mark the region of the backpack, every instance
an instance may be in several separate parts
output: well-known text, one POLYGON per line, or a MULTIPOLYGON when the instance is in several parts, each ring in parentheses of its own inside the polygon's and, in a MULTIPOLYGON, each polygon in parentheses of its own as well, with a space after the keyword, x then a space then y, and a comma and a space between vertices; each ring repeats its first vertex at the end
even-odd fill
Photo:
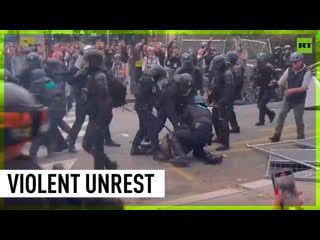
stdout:
POLYGON ((111 71, 107 71, 106 74, 107 75, 109 92, 112 98, 113 106, 114 108, 122 106, 126 104, 126 86, 124 86, 121 82, 116 80, 110 72, 111 71))

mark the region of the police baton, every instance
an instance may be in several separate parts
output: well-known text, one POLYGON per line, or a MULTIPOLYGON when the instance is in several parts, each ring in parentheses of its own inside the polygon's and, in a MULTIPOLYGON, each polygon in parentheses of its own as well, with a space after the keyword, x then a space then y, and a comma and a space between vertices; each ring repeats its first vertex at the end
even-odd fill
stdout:
POLYGON ((154 112, 149 112, 148 110, 148 113, 152 115, 157 121, 158 119, 159 124, 160 122, 162 126, 166 128, 169 132, 174 132, 169 128, 167 127, 165 123, 160 120, 157 116, 152 113, 154 112))

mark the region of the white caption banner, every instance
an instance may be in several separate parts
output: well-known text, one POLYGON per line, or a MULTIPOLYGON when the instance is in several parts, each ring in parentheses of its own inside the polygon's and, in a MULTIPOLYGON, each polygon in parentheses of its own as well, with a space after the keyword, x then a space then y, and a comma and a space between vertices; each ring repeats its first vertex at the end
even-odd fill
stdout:
POLYGON ((165 170, 0 170, 0 198, 161 198, 165 197, 165 170))

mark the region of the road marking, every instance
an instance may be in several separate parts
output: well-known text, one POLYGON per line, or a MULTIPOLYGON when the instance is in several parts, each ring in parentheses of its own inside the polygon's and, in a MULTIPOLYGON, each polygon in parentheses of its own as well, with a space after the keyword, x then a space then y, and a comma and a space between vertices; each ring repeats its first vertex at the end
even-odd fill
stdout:
MULTIPOLYGON (((249 140, 249 139, 237 141, 232 143, 231 144, 232 147, 244 144, 256 144, 261 142, 262 141, 267 142, 268 138, 268 136, 265 137, 257 138, 249 140)), ((292 133, 290 134, 286 134, 282 136, 282 139, 290 137, 292 137, 296 136, 296 133, 292 133)), ((316 130, 305 131, 306 134, 314 134, 312 135, 316 136, 317 132, 314 131, 316 130)), ((270 142, 269 140, 268 142, 270 142)))
POLYGON ((252 149, 250 148, 245 147, 241 148, 233 148, 229 150, 223 152, 226 154, 232 153, 245 152, 252 151, 252 149))
POLYGON ((245 183, 244 184, 240 184, 239 186, 247 189, 255 189, 263 187, 272 185, 272 181, 267 179, 262 179, 257 181, 245 183))
MULTIPOLYGON (((230 150, 224 151, 222 152, 226 154, 232 153, 245 152, 251 151, 253 149, 251 148, 246 147, 246 144, 258 144, 263 140, 267 140, 267 137, 263 138, 259 138, 248 140, 243 140, 232 143, 231 142, 231 146, 230 150), (245 147, 240 147, 243 145, 245 145, 245 147)), ((282 136, 283 141, 288 138, 295 136, 295 133, 291 133, 293 134, 287 134, 282 136)), ((315 132, 313 131, 306 131, 307 134, 312 134, 315 132)))
MULTIPOLYGON (((265 128, 257 129, 258 132, 265 132, 274 131, 275 127, 267 127, 269 128, 265 128)), ((296 127, 296 125, 289 125, 283 128, 283 132, 297 128, 296 127)))
POLYGON ((168 163, 163 164, 170 169, 168 170, 171 170, 175 172, 177 174, 181 176, 185 179, 189 181, 195 182, 197 179, 197 177, 193 175, 188 172, 183 170, 180 168, 174 167, 172 164, 168 163))
MULTIPOLYGON (((181 176, 185 179, 189 181, 195 182, 198 178, 195 176, 184 170, 180 168, 174 167, 172 164, 166 163, 164 165, 177 174, 181 176)), ((260 138, 249 140, 244 140, 233 143, 232 146, 244 144, 249 143, 257 143, 263 140, 266 140, 265 136, 264 138, 260 138)), ((226 154, 230 153, 239 152, 243 152, 252 151, 252 149, 250 148, 245 147, 243 148, 233 148, 227 151, 225 151, 226 154)), ((295 133, 291 133, 293 134, 288 134, 283 136, 283 138, 287 138, 293 136, 295 136, 295 133)), ((314 133, 314 130, 310 131, 306 131, 307 134, 312 133, 314 133)))

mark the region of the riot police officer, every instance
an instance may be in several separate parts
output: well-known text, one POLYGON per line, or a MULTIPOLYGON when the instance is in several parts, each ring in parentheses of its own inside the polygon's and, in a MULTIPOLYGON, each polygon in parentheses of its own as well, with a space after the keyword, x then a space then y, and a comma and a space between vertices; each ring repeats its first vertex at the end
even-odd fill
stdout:
POLYGON ((215 156, 203 148, 207 145, 211 145, 212 135, 212 131, 211 114, 206 105, 202 96, 197 95, 193 97, 193 102, 183 106, 182 127, 176 131, 168 133, 161 142, 162 149, 165 154, 167 159, 169 159, 171 163, 177 166, 185 166, 189 165, 190 161, 186 156, 193 149, 193 156, 202 160, 206 163, 213 164, 221 163, 223 159, 222 156, 215 156))
POLYGON ((164 158, 159 146, 159 141, 158 134, 163 124, 159 118, 153 114, 156 105, 161 93, 157 80, 159 80, 159 73, 157 68, 150 67, 150 65, 147 65, 146 69, 143 73, 142 77, 139 79, 135 93, 135 99, 136 99, 134 107, 137 113, 139 120, 139 128, 133 140, 130 155, 135 155, 146 154, 146 152, 139 146, 145 137, 149 137, 151 144, 151 149, 153 156, 153 160, 163 160, 164 158))
MULTIPOLYGON (((76 62, 69 71, 73 76, 68 82, 72 87, 76 102, 75 111, 75 115, 76 119, 72 126, 69 134, 68 135, 67 139, 69 146, 69 152, 76 153, 75 144, 76 140, 87 115, 88 106, 87 102, 85 89, 86 89, 88 73, 87 68, 82 68, 83 62, 83 52, 77 56, 78 58, 76 62)), ((91 49, 95 48, 89 45, 84 47, 84 52, 91 49)))
MULTIPOLYGON (((179 94, 178 91, 179 90, 177 86, 178 82, 175 80, 177 75, 171 79, 167 78, 167 74, 164 68, 157 64, 151 64, 150 67, 154 73, 154 78, 157 83, 160 93, 159 98, 157 98, 155 103, 155 107, 157 111, 157 116, 161 123, 159 126, 158 133, 162 130, 165 123, 168 118, 175 129, 178 128, 181 120, 178 113, 177 108, 179 94)), ((188 74, 191 77, 192 76, 188 74)))
POLYGON ((280 46, 276 46, 274 49, 272 56, 272 66, 273 64, 274 68, 278 68, 283 69, 284 67, 283 57, 283 53, 281 48, 280 46))
POLYGON ((30 92, 34 95, 38 102, 44 106, 48 107, 49 111, 49 130, 47 134, 36 137, 32 143, 30 150, 30 155, 35 161, 37 152, 41 144, 45 144, 47 147, 49 157, 53 152, 58 151, 62 151, 68 147, 62 135, 58 128, 58 124, 62 119, 65 114, 65 101, 64 94, 50 78, 47 78, 45 72, 41 69, 36 69, 32 71, 32 81, 30 87, 30 92))
POLYGON ((257 56, 257 64, 254 68, 252 77, 251 78, 251 83, 253 87, 260 87, 258 98, 258 104, 257 104, 259 111, 259 121, 254 125, 259 126, 264 125, 265 121, 265 115, 268 115, 270 122, 274 121, 275 116, 275 112, 270 110, 267 105, 273 95, 274 88, 269 86, 270 82, 276 78, 276 74, 272 65, 267 62, 267 55, 264 53, 259 53, 257 56))
MULTIPOLYGON (((226 54, 226 59, 232 73, 233 73, 234 83, 234 90, 235 88, 234 96, 234 100, 242 99, 241 98, 241 92, 243 87, 244 79, 244 68, 237 62, 239 57, 238 56, 236 52, 231 52, 231 51, 226 54)), ((229 120, 231 126, 230 133, 240 133, 240 129, 236 116, 234 109, 234 104, 232 104, 230 119, 230 122, 229 120)))
POLYGON ((202 76, 201 72, 199 68, 194 66, 193 63, 193 59, 191 54, 189 53, 183 53, 181 57, 182 66, 175 70, 174 75, 177 74, 189 73, 192 76, 193 80, 192 84, 194 89, 195 89, 200 92, 201 95, 203 95, 204 91, 204 85, 202 76))
POLYGON ((214 77, 209 88, 208 102, 214 104, 212 111, 212 122, 215 129, 216 137, 213 142, 221 143, 223 145, 215 149, 221 151, 228 150, 230 146, 229 143, 229 126, 230 116, 232 109, 234 97, 234 82, 233 75, 227 65, 224 54, 215 56, 210 65, 210 70, 213 74, 214 77))
POLYGON ((291 65, 290 57, 293 51, 291 45, 288 44, 284 46, 283 49, 283 57, 282 55, 283 60, 282 60, 284 64, 284 68, 288 68, 292 66, 291 65))
MULTIPOLYGON (((25 89, 13 83, 5 83, 0 80, 0 108, 3 112, 0 113, 7 121, 0 123, 0 129, 4 134, 4 146, 0 150, 0 151, 4 151, 4 169, 17 170, 39 170, 42 168, 28 156, 23 155, 22 151, 26 143, 33 140, 33 138, 41 134, 45 134, 48 129, 48 115, 47 108, 44 108, 43 105, 37 104, 35 98, 25 89)), ((4 201, 4 207, 37 207, 52 208, 70 206, 106 206, 115 209, 122 210, 124 203, 119 199, 67 199, 63 198, 59 199, 45 198, 6 198, 4 201)))
MULTIPOLYGON (((44 63, 44 70, 46 73, 46 75, 54 81, 61 94, 61 96, 65 98, 64 100, 65 104, 64 109, 70 108, 72 106, 67 106, 68 102, 68 97, 66 93, 66 83, 72 76, 65 71, 64 66, 60 60, 51 58, 51 59, 46 60, 44 63)), ((64 115, 65 117, 66 111, 63 112, 65 113, 62 117, 61 120, 59 120, 58 124, 61 129, 65 132, 69 134, 70 134, 71 128, 63 119, 64 115)))
POLYGON ((94 157, 94 169, 117 169, 117 164, 109 159, 107 155, 104 152, 104 139, 107 125, 105 125, 112 110, 112 99, 109 91, 107 75, 105 73, 103 62, 103 54, 99 51, 95 49, 90 49, 84 52, 84 65, 88 75, 88 80, 84 90, 84 92, 88 108, 86 109, 89 116, 89 123, 88 123, 82 145, 84 149, 94 157))
POLYGON ((32 76, 31 72, 35 69, 40 69, 41 67, 41 61, 38 54, 34 52, 31 52, 26 56, 25 61, 27 66, 26 67, 22 72, 17 75, 17 77, 19 85, 23 87, 28 90, 30 87, 32 76))

